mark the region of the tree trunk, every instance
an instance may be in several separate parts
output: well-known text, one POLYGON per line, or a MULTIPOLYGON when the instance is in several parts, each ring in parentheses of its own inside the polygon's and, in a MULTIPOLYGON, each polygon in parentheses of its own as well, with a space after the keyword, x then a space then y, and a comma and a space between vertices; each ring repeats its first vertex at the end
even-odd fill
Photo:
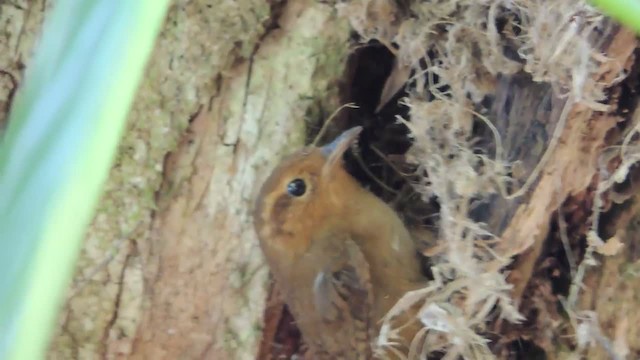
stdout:
POLYGON ((175 1, 171 7, 131 113, 128 128, 96 217, 90 228, 50 358, 208 358, 253 359, 260 339, 268 271, 264 266, 252 226, 251 213, 257 185, 281 155, 304 144, 306 124, 318 121, 319 112, 336 107, 336 80, 342 71, 348 33, 346 22, 337 21, 331 7, 302 0, 286 5, 280 1, 243 0, 211 6, 208 1, 175 1))

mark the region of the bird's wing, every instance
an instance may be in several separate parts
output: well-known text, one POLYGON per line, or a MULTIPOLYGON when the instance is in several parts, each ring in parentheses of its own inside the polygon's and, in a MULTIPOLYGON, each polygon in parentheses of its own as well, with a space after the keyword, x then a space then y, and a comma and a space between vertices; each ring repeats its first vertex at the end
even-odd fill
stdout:
POLYGON ((333 334, 328 334, 323 342, 336 342, 333 344, 324 344, 328 348, 340 349, 347 359, 371 359, 371 346, 373 339, 373 327, 374 323, 372 318, 373 300, 373 291, 371 283, 368 263, 359 247, 350 238, 343 241, 331 242, 338 245, 342 248, 331 250, 332 255, 321 272, 316 276, 313 288, 314 302, 316 309, 327 327, 334 330, 333 334))

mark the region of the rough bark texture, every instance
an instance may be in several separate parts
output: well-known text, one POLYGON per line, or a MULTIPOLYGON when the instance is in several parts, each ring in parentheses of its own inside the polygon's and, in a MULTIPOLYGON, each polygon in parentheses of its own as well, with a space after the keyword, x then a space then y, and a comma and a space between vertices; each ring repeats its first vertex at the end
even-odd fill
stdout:
POLYGON ((38 1, 18 0, 9 2, 5 1, 0 2, 0 54, 0 130, 4 129, 13 98, 22 79, 25 65, 30 57, 30 52, 39 36, 47 6, 46 0, 38 1))
POLYGON ((155 214, 149 248, 142 251, 146 261, 145 277, 149 292, 150 308, 146 310, 134 344, 133 357, 174 358, 225 358, 250 359, 254 357, 262 323, 268 269, 264 266, 252 227, 251 211, 258 183, 287 145, 299 146, 304 142, 305 112, 311 101, 299 98, 299 94, 307 94, 311 98, 326 90, 328 80, 338 75, 340 65, 319 55, 336 41, 344 43, 346 37, 319 37, 321 31, 332 22, 330 8, 299 3, 283 7, 278 23, 280 28, 265 35, 249 60, 233 67, 220 82, 219 90, 191 123, 186 136, 165 162, 165 178, 158 199, 159 211, 155 214), (316 73, 319 66, 327 66, 330 73, 316 73))
MULTIPOLYGON (((292 2, 251 0, 218 2, 186 1, 173 1, 130 116, 128 128, 97 213, 90 229, 49 356, 53 359, 84 358, 253 358, 259 341, 268 271, 262 264, 250 217, 256 185, 282 154, 304 143, 306 124, 318 121, 310 108, 322 108, 337 90, 333 81, 341 75, 349 30, 329 6, 306 1, 292 2)), ((20 79, 20 66, 35 38, 20 38, 20 24, 6 44, 18 54, 1 68, 20 79)), ((8 21, 24 22, 32 33, 42 19, 41 5, 25 5, 25 9, 13 9, 8 21)), ((3 91, 10 93, 13 83, 2 76, 3 91)))

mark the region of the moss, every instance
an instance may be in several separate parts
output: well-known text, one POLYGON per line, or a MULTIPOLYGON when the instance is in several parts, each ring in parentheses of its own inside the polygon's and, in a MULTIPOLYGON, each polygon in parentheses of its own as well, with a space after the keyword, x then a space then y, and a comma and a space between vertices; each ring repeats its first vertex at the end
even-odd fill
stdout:
MULTIPOLYGON (((386 45, 403 67, 413 71, 414 77, 407 82, 408 96, 400 101, 410 107, 410 113, 402 120, 410 130, 413 144, 406 157, 421 171, 415 188, 426 202, 436 199, 440 208, 439 224, 440 251, 430 259, 436 279, 424 296, 425 304, 446 302, 451 331, 444 333, 428 332, 424 341, 430 349, 441 345, 451 351, 447 356, 468 356, 476 351, 489 352, 482 333, 491 313, 512 322, 523 320, 511 298, 511 286, 506 280, 504 271, 511 259, 496 250, 503 239, 491 234, 488 226, 471 218, 470 209, 484 201, 491 203, 492 196, 518 198, 525 194, 544 165, 545 155, 519 192, 506 191, 515 181, 510 178, 510 164, 504 156, 501 136, 490 120, 483 115, 483 100, 494 95, 498 76, 525 72, 530 74, 533 81, 549 83, 558 96, 567 96, 591 110, 603 110, 604 87, 597 75, 602 64, 611 61, 599 55, 591 40, 606 26, 606 20, 585 2, 574 0, 564 0, 551 3, 543 1, 477 1, 467 0, 411 1, 407 13, 397 6, 398 0, 360 0, 336 5, 341 15, 347 18, 364 43, 373 38, 386 45), (480 126, 489 129, 495 150, 495 154, 478 152, 474 130, 480 126), (459 294, 462 300, 455 304, 450 301, 450 294, 459 294), (449 340, 443 345, 440 341, 441 335, 449 340)), ((553 150, 553 141, 546 148, 533 150, 546 154, 553 150)), ((564 129, 564 121, 558 121, 558 134, 564 129)))

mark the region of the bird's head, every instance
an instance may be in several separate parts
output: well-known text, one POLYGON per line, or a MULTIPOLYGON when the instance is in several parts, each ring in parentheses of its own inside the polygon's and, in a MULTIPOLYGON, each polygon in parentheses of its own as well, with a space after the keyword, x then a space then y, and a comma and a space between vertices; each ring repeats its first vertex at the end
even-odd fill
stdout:
POLYGON ((339 223, 351 198, 360 191, 358 183, 344 170, 342 158, 347 149, 357 140, 362 129, 359 125, 344 132, 331 142, 321 147, 309 146, 285 158, 273 171, 263 185, 257 199, 254 216, 255 227, 265 252, 283 250, 293 253, 304 251, 315 234, 339 223))

